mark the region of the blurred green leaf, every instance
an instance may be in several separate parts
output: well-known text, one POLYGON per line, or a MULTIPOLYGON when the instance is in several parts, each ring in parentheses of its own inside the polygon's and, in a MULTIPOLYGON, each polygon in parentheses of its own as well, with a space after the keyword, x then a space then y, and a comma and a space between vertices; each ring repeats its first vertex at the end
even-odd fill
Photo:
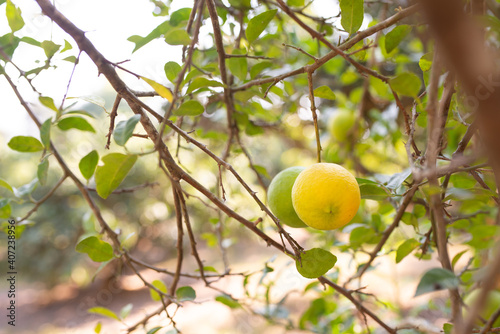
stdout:
POLYGON ((16 32, 17 31, 24 27, 25 23, 22 17, 21 13, 21 9, 17 7, 13 4, 11 0, 7 0, 6 11, 7 20, 10 28, 11 28, 12 32, 16 32))
MULTIPOLYGON (((231 57, 227 59, 227 61, 228 67, 232 74, 238 78, 239 80, 243 81, 245 80, 248 73, 248 67, 247 58, 245 57, 231 57)), ((234 55, 244 55, 244 52, 240 50, 236 49, 231 53, 234 55)))
MULTIPOLYGON (((168 291, 166 286, 163 281, 159 280, 154 280, 154 281, 150 283, 161 292, 166 294, 167 292, 168 291)), ((150 288, 150 295, 153 301, 159 301, 162 299, 161 298, 160 294, 156 291, 154 289, 150 288)))
POLYGON ((375 184, 366 183, 360 185, 360 189, 361 197, 362 199, 383 200, 389 197, 391 197, 391 194, 386 190, 380 186, 379 186, 375 184))
POLYGON ((82 253, 86 253, 93 261, 98 262, 102 262, 110 260, 114 255, 112 246, 108 243, 104 241, 100 240, 94 236, 90 236, 80 241, 76 246, 76 251, 82 253))
POLYGON ((421 279, 418 285, 416 290, 415 297, 431 292, 441 290, 448 289, 452 289, 458 287, 459 281, 455 274, 448 270, 441 268, 433 268, 426 272, 421 279))
POLYGON ((172 45, 188 45, 191 43, 191 39, 189 35, 186 31, 186 30, 179 28, 169 30, 164 37, 167 44, 172 45))
POLYGON ((273 9, 262 13, 252 18, 249 22, 246 31, 246 35, 247 39, 250 44, 256 40, 262 33, 277 13, 277 9, 273 9))
POLYGON ((177 10, 170 15, 170 25, 174 27, 179 25, 182 22, 187 22, 189 19, 192 9, 190 8, 182 8, 177 10))
POLYGON ((196 293, 194 289, 192 287, 188 286, 184 286, 177 289, 176 294, 177 300, 181 302, 184 301, 191 301, 195 299, 196 297, 196 293))
POLYGON ((39 98, 40 103, 46 107, 56 112, 58 112, 58 108, 56 107, 54 102, 52 98, 51 97, 41 96, 39 98))
POLYGON ((174 111, 174 114, 180 116, 197 116, 201 115, 204 111, 204 107, 197 101, 193 100, 189 100, 191 101, 184 102, 178 109, 174 111))
POLYGON ((170 89, 163 85, 153 80, 143 77, 141 77, 141 79, 148 83, 160 96, 166 99, 170 102, 174 101, 173 100, 173 97, 172 92, 170 89))
POLYGON ((49 163, 48 158, 44 158, 43 161, 38 164, 37 171, 37 176, 39 181, 42 186, 46 184, 47 179, 48 175, 49 163))
POLYGON ((141 115, 136 114, 125 121, 120 121, 116 126, 113 132, 113 137, 116 143, 121 146, 124 146, 128 140, 132 137, 133 132, 138 122, 140 121, 141 115))
POLYGON ((42 47, 48 59, 51 59, 55 54, 61 47, 61 45, 59 45, 51 41, 47 40, 46 40, 41 43, 41 47, 42 47))
POLYGON ((394 91, 399 94, 413 97, 417 97, 421 89, 422 84, 420 78, 415 74, 410 72, 402 73, 395 77, 390 79, 389 82, 394 91))
POLYGON ((231 297, 231 296, 223 294, 216 297, 215 300, 231 308, 232 309, 240 308, 241 306, 241 304, 236 300, 231 297))
POLYGON ((154 334, 158 332, 159 330, 163 328, 164 327, 155 327, 151 329, 146 333, 149 334, 154 334))
POLYGON ((171 26, 169 21, 165 21, 159 25, 145 37, 143 37, 136 35, 129 37, 127 40, 134 43, 136 45, 135 46, 132 52, 134 52, 141 48, 153 40, 160 37, 160 36, 164 34, 170 29, 171 29, 171 26))
POLYGON ((47 120, 43 122, 40 128, 40 135, 41 141, 44 147, 48 149, 50 146, 50 131, 52 123, 52 118, 48 118, 47 120))
POLYGON ((221 83, 215 80, 210 80, 206 78, 202 77, 198 77, 200 78, 195 78, 189 86, 187 92, 185 93, 189 94, 194 91, 200 88, 211 87, 221 87, 225 86, 221 83))
POLYGON ((98 314, 112 319, 120 321, 120 318, 112 311, 107 308, 103 307, 93 307, 88 310, 88 312, 94 314, 98 314))
POLYGON ((396 254, 396 263, 400 262, 415 249, 421 244, 416 240, 412 238, 411 238, 402 243, 398 248, 396 254))
POLYGON ((419 66, 423 72, 429 71, 432 65, 433 58, 433 54, 431 53, 426 53, 420 58, 419 62, 419 66))
POLYGON ((407 25, 401 25, 397 26, 388 33, 387 34, 385 38, 385 48, 387 53, 389 53, 396 48, 407 35, 411 32, 412 28, 411 26, 407 25))

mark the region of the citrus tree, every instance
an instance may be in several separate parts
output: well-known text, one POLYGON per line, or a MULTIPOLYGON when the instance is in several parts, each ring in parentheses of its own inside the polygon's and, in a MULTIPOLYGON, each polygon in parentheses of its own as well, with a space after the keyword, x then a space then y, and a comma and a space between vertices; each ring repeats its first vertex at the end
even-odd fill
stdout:
MULTIPOLYGON (((79 310, 97 314, 95 332, 101 332, 101 318, 112 318, 126 332, 166 333, 182 331, 175 318, 185 304, 215 301, 234 311, 266 319, 269 326, 320 333, 484 333, 500 331, 498 193, 500 153, 498 143, 500 83, 495 60, 500 30, 500 5, 493 1, 423 0, 415 4, 381 1, 343 0, 338 3, 303 0, 197 0, 188 4, 169 0, 142 2, 156 26, 153 30, 127 37, 130 52, 113 60, 93 43, 92 32, 85 31, 65 15, 65 8, 75 4, 36 0, 37 9, 22 1, 0 0, 6 19, 0 39, 0 75, 5 88, 1 94, 17 99, 16 112, 24 112, 37 127, 28 132, 10 125, 19 134, 9 135, 2 145, 0 211, 6 236, 24 248, 23 258, 9 257, 7 242, 2 244, 7 264, 51 285, 70 280, 85 285, 94 277, 109 275, 119 287, 122 275, 136 275, 158 308, 132 320, 134 299, 122 305, 120 313, 101 302, 79 310), (378 274, 406 266, 413 266, 405 297, 416 302, 400 303, 386 294, 392 285, 404 284, 389 273, 382 282, 374 278, 378 274), (95 72, 87 86, 106 81, 99 96, 84 96, 77 88, 81 70, 95 72), (136 55, 157 53, 159 44, 166 46, 157 63, 140 63, 136 55), (210 299, 196 297, 201 288, 212 291, 210 299), (334 7, 338 15, 326 16, 321 9, 334 7), (248 253, 261 256, 247 260, 248 253), (62 87, 54 93, 52 84, 62 87), (238 289, 226 282, 238 282, 238 289)), ((235 332, 255 332, 252 321, 243 321, 235 332)), ((2 122, 9 123, 13 112, 2 105, 2 122)))

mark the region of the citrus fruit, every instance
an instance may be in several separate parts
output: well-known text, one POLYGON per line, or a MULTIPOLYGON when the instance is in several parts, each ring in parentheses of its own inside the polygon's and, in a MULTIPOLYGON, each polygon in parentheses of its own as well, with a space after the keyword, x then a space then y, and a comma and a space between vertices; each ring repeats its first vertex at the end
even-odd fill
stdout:
POLYGON ((355 116, 354 112, 345 109, 341 109, 341 110, 334 114, 329 120, 328 128, 331 134, 336 140, 340 141, 344 141, 347 137, 350 131, 354 125, 356 120, 356 116, 355 116))
MULTIPOLYGON (((493 290, 489 293, 486 304, 483 308, 481 315, 485 320, 488 320, 496 310, 500 308, 500 291, 496 290, 493 290)), ((474 290, 464 298, 464 303, 471 307, 472 307, 475 302, 479 296, 481 290, 479 289, 474 290)), ((494 322, 493 327, 500 327, 500 319, 498 319, 494 322)), ((479 319, 476 324, 482 324, 479 319)))
POLYGON ((306 167, 291 167, 282 171, 275 176, 268 187, 268 204, 271 210, 280 221, 280 222, 292 227, 304 227, 308 226, 297 216, 292 204, 292 196, 291 194, 293 185, 297 177, 306 167))
POLYGON ((350 222, 357 212, 360 204, 360 189, 354 176, 342 166, 331 163, 317 163, 310 166, 300 173, 295 182, 292 189, 292 201, 295 211, 300 219, 309 226, 321 230, 332 230, 343 226, 350 222))

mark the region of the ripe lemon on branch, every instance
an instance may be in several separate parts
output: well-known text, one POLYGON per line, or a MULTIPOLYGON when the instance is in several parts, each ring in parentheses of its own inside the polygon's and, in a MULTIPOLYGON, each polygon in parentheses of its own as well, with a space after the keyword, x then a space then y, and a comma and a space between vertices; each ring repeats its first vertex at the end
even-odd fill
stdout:
POLYGON ((354 176, 342 166, 332 163, 317 163, 308 167, 299 174, 294 183, 292 189, 292 199, 293 207, 298 216, 304 223, 313 228, 321 230, 330 230, 342 227, 349 223, 356 214, 360 204, 360 190, 357 182, 354 176))

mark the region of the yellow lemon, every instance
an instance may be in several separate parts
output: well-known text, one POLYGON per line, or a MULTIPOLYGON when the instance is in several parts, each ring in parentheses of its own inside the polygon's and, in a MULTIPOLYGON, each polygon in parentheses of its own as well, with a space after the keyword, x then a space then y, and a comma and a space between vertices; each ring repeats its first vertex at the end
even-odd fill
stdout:
POLYGON ((292 189, 292 201, 295 211, 301 220, 310 227, 322 230, 330 230, 342 227, 351 221, 357 212, 360 204, 360 192, 358 184, 354 176, 342 166, 331 163, 317 163, 310 166, 300 173, 295 182, 292 189))

